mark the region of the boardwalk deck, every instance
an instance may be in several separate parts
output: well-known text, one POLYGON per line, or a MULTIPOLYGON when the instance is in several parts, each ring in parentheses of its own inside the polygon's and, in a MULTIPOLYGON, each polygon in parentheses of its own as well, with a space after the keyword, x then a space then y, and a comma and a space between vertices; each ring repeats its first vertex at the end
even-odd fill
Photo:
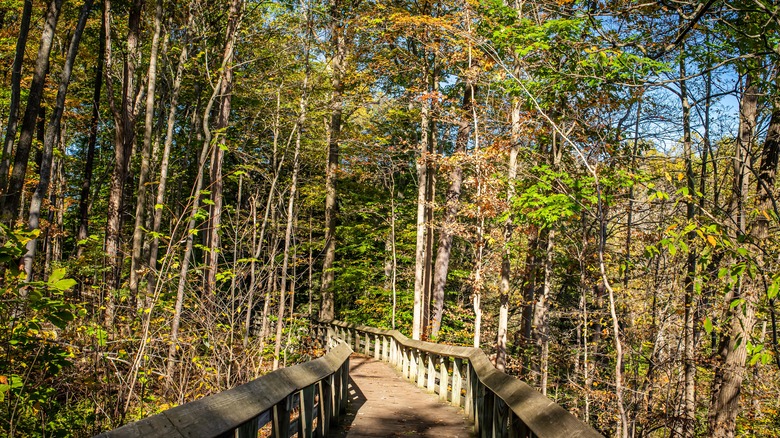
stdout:
POLYGON ((353 354, 350 358, 350 371, 349 404, 346 420, 328 436, 336 438, 392 437, 474 437, 473 426, 467 419, 462 410, 439 401, 437 397, 409 383, 386 363, 363 355, 353 354))

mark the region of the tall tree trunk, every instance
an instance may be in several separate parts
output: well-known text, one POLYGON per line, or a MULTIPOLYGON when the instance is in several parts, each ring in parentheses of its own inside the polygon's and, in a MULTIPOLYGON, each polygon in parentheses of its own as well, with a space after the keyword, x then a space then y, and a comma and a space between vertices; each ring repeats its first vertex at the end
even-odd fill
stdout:
POLYGON ((167 369, 166 374, 170 380, 173 375, 177 346, 179 329, 190 260, 194 244, 194 237, 197 224, 197 216, 200 206, 200 198, 203 185, 203 177, 205 164, 210 150, 212 136, 208 124, 208 119, 220 88, 221 77, 210 97, 202 116, 203 143, 198 162, 198 171, 192 193, 192 207, 190 211, 186 233, 185 249, 180 264, 180 270, 173 316, 171 322, 171 331, 169 348, 167 358, 167 369))
MULTIPOLYGON (((684 281, 684 331, 683 364, 684 383, 681 422, 679 430, 682 437, 694 436, 695 428, 695 382, 696 368, 694 354, 695 331, 694 316, 694 303, 696 272, 696 261, 697 257, 694 244, 696 233, 692 231, 686 234, 689 249, 686 262, 686 273, 684 281)), ((686 203, 686 218, 689 224, 693 224, 696 216, 695 185, 693 169, 693 159, 690 116, 691 106, 688 100, 686 80, 681 79, 679 85, 682 111, 683 133, 683 146, 685 159, 686 177, 686 185, 688 192, 688 197, 686 203)), ((681 56, 679 69, 681 78, 686 78, 685 58, 681 56)))
MULTIPOLYGON (((423 305, 425 285, 425 263, 426 233, 427 229, 425 220, 426 212, 428 166, 430 143, 430 112, 431 106, 430 97, 425 96, 422 103, 421 116, 421 132, 420 155, 416 163, 418 186, 416 229, 415 274, 413 316, 412 339, 420 340, 423 328, 423 305)), ((431 87, 430 73, 426 65, 424 75, 426 95, 431 87)))
POLYGON ((233 0, 230 7, 222 65, 222 80, 220 88, 220 108, 216 126, 218 138, 217 145, 213 150, 211 173, 211 204, 209 208, 209 223, 207 233, 207 243, 208 251, 206 255, 206 276, 204 288, 206 303, 210 302, 214 297, 212 296, 216 287, 216 279, 218 266, 220 242, 221 215, 223 199, 223 182, 222 178, 224 155, 227 143, 225 131, 229 124, 233 84, 233 62, 235 41, 243 10, 244 0, 233 0))
POLYGON ((84 173, 79 200, 79 223, 77 235, 78 245, 77 254, 77 258, 82 257, 85 246, 85 242, 89 234, 88 223, 89 225, 89 208, 90 202, 89 197, 91 189, 94 166, 95 151, 97 140, 98 126, 100 115, 100 99, 103 80, 103 71, 104 65, 106 36, 105 35, 106 29, 105 14, 101 18, 100 36, 97 64, 95 70, 91 120, 89 127, 89 134, 85 159, 84 173))
MULTIPOLYGON (((244 337, 244 346, 248 344, 254 304, 254 292, 257 284, 256 275, 255 261, 259 259, 262 252, 265 235, 272 209, 276 187, 284 161, 284 154, 275 167, 274 165, 274 175, 268 192, 264 214, 260 232, 256 246, 253 242, 254 254, 250 268, 250 281, 247 313, 245 318, 244 337)), ((276 150, 277 151, 280 128, 281 98, 281 86, 277 91, 277 101, 273 131, 273 147, 274 153, 273 164, 276 164, 277 158, 276 150)), ((263 323, 264 325, 267 318, 269 295, 270 294, 266 293, 264 304, 263 323)), ((262 329, 262 338, 265 338, 265 328, 262 329)), ((269 285, 271 281, 271 275, 269 272, 269 285)), ((270 261, 273 267, 273 256, 270 261)))
POLYGON ((27 102, 22 122, 19 139, 14 157, 14 163, 7 189, 2 200, 2 209, 1 213, 3 222, 12 225, 18 217, 27 167, 41 102, 45 85, 45 81, 49 68, 49 56, 53 45, 55 32, 63 1, 59 0, 52 0, 47 10, 42 34, 27 102))
POLYGON ((334 279, 333 264, 335 260, 336 239, 337 189, 337 175, 339 164, 339 154, 343 107, 343 98, 346 50, 346 36, 344 32, 341 1, 337 0, 331 0, 329 4, 330 8, 332 46, 334 50, 331 61, 332 75, 332 91, 328 137, 328 147, 325 188, 326 193, 325 208, 325 245, 322 271, 320 319, 326 321, 333 319, 335 315, 335 297, 331 286, 334 279))
POLYGON ((482 180, 483 179, 478 133, 475 128, 474 139, 474 154, 476 165, 475 176, 477 180, 476 195, 477 212, 476 241, 476 259, 474 265, 473 290, 472 294, 473 308, 475 316, 474 323, 473 348, 480 348, 481 340, 482 308, 481 303, 483 282, 482 276, 484 265, 484 260, 485 238, 484 239, 485 220, 482 208, 483 185, 482 180))
POLYGON ((471 132, 472 104, 475 88, 471 81, 467 80, 465 84, 461 108, 462 113, 455 144, 455 150, 452 158, 452 168, 450 174, 450 186, 446 195, 446 204, 439 236, 433 279, 433 315, 431 327, 431 337, 437 337, 440 329, 443 315, 445 296, 445 289, 453 237, 456 227, 463 174, 461 163, 471 132))
MULTIPOLYGON (((725 298, 729 305, 724 320, 728 322, 716 353, 715 370, 712 383, 710 407, 708 418, 709 435, 716 438, 734 437, 736 418, 739 412, 739 403, 746 367, 747 351, 746 346, 755 321, 755 306, 757 298, 757 289, 752 280, 742 275, 725 298)), ((738 140, 734 194, 736 207, 733 215, 738 228, 735 238, 742 238, 747 232, 747 219, 746 206, 750 164, 750 147, 754 137, 757 117, 758 90, 754 83, 753 73, 748 74, 740 104, 740 131, 738 140)), ((777 108, 775 106, 771 122, 762 154, 761 173, 765 164, 774 171, 776 164, 772 165, 772 154, 776 155, 780 119, 776 117, 777 108)), ((773 173, 760 174, 758 185, 758 202, 767 201, 769 192, 765 192, 763 187, 773 187, 768 184, 773 173)), ((752 230, 753 233, 764 233, 763 225, 759 225, 752 230)), ((750 263, 746 260, 737 260, 742 263, 750 263)))
POLYGON ((17 130, 21 89, 21 79, 22 67, 29 30, 32 11, 32 0, 24 0, 23 10, 17 40, 14 59, 12 66, 11 87, 11 94, 8 119, 2 154, 0 161, 0 191, 4 192, 6 188, 11 157, 15 140, 17 130))
POLYGON ((160 175, 153 210, 152 229, 152 238, 149 249, 149 273, 147 279, 147 296, 153 296, 157 281, 157 265, 159 246, 159 236, 162 220, 169 167, 171 149, 173 141, 177 107, 185 64, 188 58, 189 42, 189 32, 193 22, 192 3, 189 8, 187 25, 182 40, 184 42, 178 59, 176 71, 171 91, 170 107, 167 118, 166 135, 159 169, 160 175))
MULTIPOLYGON (((287 273, 288 269, 292 239, 292 233, 295 213, 294 208, 294 201, 296 196, 299 170, 299 159, 303 126, 306 120, 306 114, 308 79, 309 70, 307 66, 307 71, 303 86, 303 96, 301 97, 298 122, 296 123, 297 133, 295 148, 293 159, 293 170, 287 208, 287 219, 285 235, 283 258, 281 273, 281 283, 276 331, 274 355, 273 369, 278 369, 283 330, 283 324, 284 320, 288 277, 287 273)), ((306 54, 308 57, 308 50, 306 54)))
POLYGON ((140 98, 135 79, 136 70, 140 60, 140 30, 142 9, 144 4, 144 0, 134 0, 130 7, 128 19, 128 28, 126 52, 123 70, 121 101, 119 108, 113 98, 114 83, 113 78, 113 60, 110 28, 111 24, 111 0, 104 0, 104 18, 106 29, 106 54, 105 58, 107 95, 114 118, 115 127, 114 146, 114 163, 111 178, 106 230, 106 256, 108 269, 106 281, 107 288, 106 292, 104 321, 107 327, 112 327, 115 315, 115 291, 120 288, 122 263, 121 242, 121 231, 122 209, 124 201, 124 187, 128 176, 130 160, 135 142, 135 124, 138 111, 136 100, 140 98))
MULTIPOLYGON (((141 151, 141 160, 139 172, 137 196, 135 215, 135 221, 133 234, 129 288, 132 295, 138 296, 139 271, 142 263, 143 236, 143 227, 146 211, 147 195, 147 182, 149 173, 153 130, 154 126, 154 115, 155 91, 157 79, 157 64, 162 23, 162 0, 155 0, 154 32, 152 38, 151 51, 149 60, 145 108, 145 118, 143 143, 141 151)), ((145 299, 138 299, 138 306, 144 308, 148 305, 145 299)))
MULTIPOLYGON (((30 230, 35 230, 39 228, 39 221, 42 202, 48 191, 51 174, 54 147, 61 130, 61 121, 64 110, 65 101, 73 67, 83 31, 92 6, 92 0, 86 0, 80 12, 77 24, 71 39, 62 71, 55 105, 49 122, 46 128, 40 170, 39 182, 33 195, 31 201, 28 224, 30 230)), ((27 251, 24 257, 24 267, 27 281, 32 281, 32 268, 36 251, 37 239, 34 238, 27 242, 26 247, 27 251)))
MULTIPOLYGON (((514 227, 511 215, 508 215, 504 223, 504 247, 502 251, 502 259, 500 275, 499 303, 500 307, 497 332, 496 359, 496 367, 500 370, 505 370, 506 364, 509 300, 511 269, 511 257, 510 244, 514 227)), ((511 117, 511 145, 508 159, 507 180, 507 205, 510 210, 515 194, 514 182, 517 174, 517 159, 521 137, 520 114, 521 108, 519 99, 513 99, 511 117)), ((516 63, 515 70, 519 68, 516 63)))

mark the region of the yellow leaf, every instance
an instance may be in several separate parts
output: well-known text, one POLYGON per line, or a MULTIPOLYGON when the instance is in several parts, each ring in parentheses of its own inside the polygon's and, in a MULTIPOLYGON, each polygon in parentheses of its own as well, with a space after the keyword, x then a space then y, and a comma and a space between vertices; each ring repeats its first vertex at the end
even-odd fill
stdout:
POLYGON ((707 242, 714 247, 715 247, 717 243, 715 237, 711 235, 708 235, 707 238, 707 242))
POLYGON ((682 181, 684 177, 684 174, 682 173, 678 173, 677 175, 678 181, 682 181))

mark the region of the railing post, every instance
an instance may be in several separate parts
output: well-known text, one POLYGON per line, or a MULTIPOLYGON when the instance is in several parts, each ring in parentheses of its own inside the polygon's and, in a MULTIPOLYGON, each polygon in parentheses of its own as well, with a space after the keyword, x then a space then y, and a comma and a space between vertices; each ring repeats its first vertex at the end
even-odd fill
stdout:
POLYGON ((413 348, 409 348, 410 366, 410 379, 412 382, 416 382, 418 373, 418 359, 416 350, 413 348))
POLYGON ((462 381, 461 370, 463 361, 459 358, 454 358, 453 364, 452 379, 452 388, 451 403, 453 406, 460 407, 461 403, 461 391, 462 381))
POLYGON ((482 418, 480 430, 480 437, 489 438, 493 437, 493 431, 495 427, 494 421, 495 417, 493 408, 494 404, 494 394, 480 382, 480 386, 482 389, 482 418))
POLYGON ((474 380, 475 378, 471 362, 467 362, 466 369, 466 396, 464 409, 466 412, 470 421, 474 422, 476 421, 475 408, 475 397, 476 395, 474 390, 475 388, 474 380))
POLYGON ((253 419, 237 428, 234 435, 238 438, 256 438, 258 434, 258 419, 257 417, 253 419))
POLYGON ((272 436, 275 438, 289 438, 290 419, 291 401, 291 397, 288 396, 274 406, 273 411, 273 415, 272 436))
POLYGON ((333 376, 332 374, 319 382, 319 402, 318 411, 317 432, 317 436, 322 437, 326 436, 330 430, 330 423, 332 408, 332 394, 333 376))
POLYGON ((339 414, 341 410, 341 388, 342 368, 340 368, 335 371, 333 375, 332 398, 331 424, 334 425, 339 423, 339 414))
POLYGON ((349 358, 347 358, 341 367, 342 371, 342 377, 341 381, 342 385, 341 389, 342 393, 339 415, 346 415, 347 411, 347 406, 349 399, 349 358))
POLYGON ((352 331, 349 329, 342 329, 346 332, 345 334, 345 338, 343 338, 347 345, 352 346, 352 331))
POLYGON ((371 344, 370 339, 370 334, 366 332, 365 339, 364 352, 366 356, 370 356, 370 348, 371 344))
POLYGON ((424 354, 425 354, 422 350, 416 349, 417 359, 417 386, 421 388, 425 387, 425 371, 424 354))
POLYGON ((495 438, 504 438, 508 436, 507 419, 508 421, 507 413, 508 409, 506 404, 499 396, 494 393, 493 396, 493 421, 492 436, 495 438))
POLYGON ((427 390, 431 392, 435 392, 435 383, 436 375, 434 361, 434 355, 429 353, 426 354, 427 358, 427 390))
POLYGON ((380 360, 381 354, 380 335, 375 335, 374 352, 374 357, 376 360, 380 360))
MULTIPOLYGON (((314 403, 315 385, 304 387, 299 393, 300 401, 300 412, 298 422, 298 437, 309 438, 314 436, 313 426, 314 412, 313 413, 314 403)), ((255 432, 255 437, 257 436, 255 432)))
POLYGON ((388 338, 386 335, 382 335, 382 359, 386 362, 390 362, 390 357, 389 344, 388 338))
POLYGON ((440 356, 439 394, 439 399, 446 403, 448 395, 448 378, 447 363, 449 358, 445 356, 440 356))

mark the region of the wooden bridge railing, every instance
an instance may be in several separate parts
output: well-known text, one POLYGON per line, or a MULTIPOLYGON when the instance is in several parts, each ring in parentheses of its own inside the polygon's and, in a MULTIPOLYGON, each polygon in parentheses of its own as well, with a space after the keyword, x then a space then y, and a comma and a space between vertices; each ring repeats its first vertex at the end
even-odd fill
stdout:
POLYGON ((238 387, 169 409, 161 413, 104 433, 98 436, 115 438, 124 437, 218 437, 257 438, 260 427, 272 422, 272 433, 274 437, 285 438, 296 434, 300 437, 326 436, 332 424, 336 424, 346 412, 348 393, 350 347, 346 343, 336 342, 328 344, 330 351, 323 357, 292 367, 280 369, 238 387), (293 411, 298 413, 297 418, 291 418, 293 411))
POLYGON ((356 351, 390 363, 400 371, 403 376, 419 386, 437 394, 441 400, 463 408, 475 425, 475 430, 479 437, 537 437, 541 438, 554 437, 576 438, 583 437, 603 437, 597 431, 522 381, 496 369, 481 349, 470 347, 454 346, 411 340, 396 330, 385 330, 334 321, 317 325, 318 336, 325 338, 337 338, 349 345, 356 351))

